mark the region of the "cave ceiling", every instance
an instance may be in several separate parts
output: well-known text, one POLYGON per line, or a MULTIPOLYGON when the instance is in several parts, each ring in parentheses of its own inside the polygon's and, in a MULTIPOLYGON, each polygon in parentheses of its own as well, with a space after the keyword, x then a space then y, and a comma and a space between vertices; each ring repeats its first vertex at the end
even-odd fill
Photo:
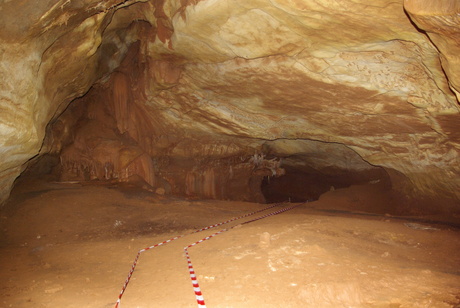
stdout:
MULTIPOLYGON (((253 0, 69 1, 22 1, 0 2, 0 173, 1 201, 7 197, 15 180, 31 160, 49 153, 61 154, 61 163, 72 172, 81 167, 94 169, 89 178, 123 177, 122 173, 132 171, 153 187, 160 186, 167 190, 182 185, 185 192, 191 189, 186 183, 195 181, 199 172, 210 181, 217 181, 219 172, 215 168, 225 160, 227 173, 245 172, 235 169, 238 162, 252 162, 259 153, 271 158, 284 159, 288 165, 357 170, 382 166, 407 195, 442 196, 460 200, 460 107, 460 5, 458 1, 391 0, 253 0), (178 174, 181 164, 189 158, 196 163, 184 178, 185 184, 178 184, 178 177, 159 176, 163 167, 174 161, 178 174)), ((201 192, 212 197, 216 195, 216 186, 205 184, 201 192)))

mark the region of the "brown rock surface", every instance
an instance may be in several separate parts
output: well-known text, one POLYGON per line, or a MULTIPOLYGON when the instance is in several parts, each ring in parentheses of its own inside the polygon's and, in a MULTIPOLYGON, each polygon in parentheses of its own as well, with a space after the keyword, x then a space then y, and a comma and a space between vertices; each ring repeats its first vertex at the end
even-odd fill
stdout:
POLYGON ((449 84, 458 97, 460 96, 460 16, 460 2, 453 0, 446 1, 420 0, 405 0, 404 4, 407 11, 410 15, 412 20, 424 31, 426 31, 428 35, 440 52, 440 57, 443 68, 449 80, 449 84))
MULTIPOLYGON (((410 196, 449 197, 457 202, 460 198, 459 120, 458 7, 455 3, 440 7, 424 1, 331 1, 327 0, 281 1, 164 1, 46 1, 37 6, 34 1, 22 1, 20 14, 33 14, 21 24, 2 18, 0 64, 1 151, 0 172, 2 199, 6 198, 14 180, 24 168, 26 162, 37 154, 60 153, 63 179, 126 180, 135 175, 150 186, 170 192, 216 198, 234 198, 263 201, 258 188, 265 177, 275 175, 271 167, 258 170, 251 158, 262 153, 294 170, 338 171, 366 181, 378 179, 376 166, 385 168, 395 188, 410 196), (417 26, 427 32, 428 36, 413 25, 409 16, 417 26)), ((2 17, 16 8, 14 2, 8 1, 0 5, 2 17)))
POLYGON ((394 211, 386 206, 391 202, 387 193, 376 185, 353 186, 324 194, 318 201, 303 204, 292 210, 247 224, 241 223, 290 207, 296 204, 280 204, 261 212, 267 205, 244 202, 212 200, 193 200, 159 195, 121 184, 111 186, 86 186, 76 183, 46 183, 23 179, 27 180, 15 186, 8 204, 0 210, 0 274, 2 278, 0 293, 2 307, 89 308, 114 307, 138 251, 181 235, 185 236, 140 254, 137 265, 118 307, 196 307, 196 301, 183 251, 184 247, 226 228, 230 230, 190 248, 190 255, 205 302, 210 307, 296 307, 457 307, 460 303, 460 255, 459 216, 450 215, 445 222, 438 217, 400 217, 388 214, 394 211), (254 212, 261 211, 251 216, 193 234, 196 230, 254 212))

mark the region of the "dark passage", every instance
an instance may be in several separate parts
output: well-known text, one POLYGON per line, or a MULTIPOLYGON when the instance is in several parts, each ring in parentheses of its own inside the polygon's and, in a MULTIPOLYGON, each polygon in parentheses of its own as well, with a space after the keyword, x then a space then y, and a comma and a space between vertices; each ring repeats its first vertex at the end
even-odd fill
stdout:
POLYGON ((309 170, 299 169, 287 166, 285 166, 286 174, 279 177, 264 177, 261 186, 261 190, 267 203, 286 202, 303 202, 316 200, 325 192, 339 188, 349 187, 354 184, 359 184, 371 181, 389 181, 385 171, 378 169, 361 173, 341 172, 336 170, 336 174, 327 172, 323 173, 313 169, 309 170))

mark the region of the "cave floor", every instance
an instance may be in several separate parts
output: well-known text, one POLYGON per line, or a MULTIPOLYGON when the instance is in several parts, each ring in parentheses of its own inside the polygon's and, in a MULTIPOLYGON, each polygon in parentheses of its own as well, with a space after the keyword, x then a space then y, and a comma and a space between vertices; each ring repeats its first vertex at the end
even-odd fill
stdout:
MULTIPOLYGON (((349 189, 342 189, 331 197, 305 204, 286 212, 234 228, 189 249, 190 254, 207 307, 460 307, 460 228, 451 224, 422 222, 383 214, 357 215, 345 212, 332 212, 325 209, 350 210, 345 204, 357 203, 355 187, 352 197, 349 189)), ((138 251, 176 236, 264 208, 269 205, 239 202, 185 199, 159 195, 129 187, 87 186, 76 183, 48 183, 34 181, 17 185, 9 202, 1 211, 0 274, 0 307, 113 307, 138 251)), ((122 298, 120 307, 197 307, 183 251, 183 247, 218 231, 291 205, 284 204, 243 219, 209 230, 185 236, 168 244, 143 252, 130 282, 122 298)))

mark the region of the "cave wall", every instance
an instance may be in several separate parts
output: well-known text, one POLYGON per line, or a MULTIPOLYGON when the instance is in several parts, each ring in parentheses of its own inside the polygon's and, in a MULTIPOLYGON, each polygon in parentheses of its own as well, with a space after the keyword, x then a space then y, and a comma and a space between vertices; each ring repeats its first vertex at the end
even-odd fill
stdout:
MULTIPOLYGON (((267 201, 261 189, 263 181, 273 181, 284 176, 288 182, 297 179, 303 179, 303 186, 318 186, 322 193, 330 189, 330 185, 348 186, 354 183, 361 183, 382 178, 381 169, 367 163, 355 152, 342 144, 305 140, 280 139, 275 141, 222 135, 218 137, 208 131, 186 130, 180 124, 168 122, 160 112, 146 103, 146 79, 145 72, 148 59, 141 54, 141 43, 137 42, 131 46, 122 63, 111 75, 107 82, 94 87, 84 96, 75 100, 60 117, 50 123, 44 145, 48 153, 60 157, 60 163, 56 171, 61 181, 104 181, 108 183, 133 182, 153 191, 163 194, 177 194, 195 198, 227 199, 260 202, 267 201), (285 176, 285 167, 290 168, 290 174, 285 176), (304 174, 308 176, 296 178, 294 174, 304 174), (321 180, 325 181, 319 186, 315 184, 321 180)), ((318 188, 306 189, 315 193, 305 195, 304 201, 319 198, 318 188)), ((180 78, 179 70, 175 69, 170 73, 173 77, 162 75, 160 82, 165 79, 176 80, 180 78)), ((158 61, 154 61, 155 72, 158 72, 158 61)))
POLYGON ((163 194, 180 194, 193 197, 226 199, 265 202, 260 192, 260 183, 264 174, 272 175, 272 171, 263 170, 250 161, 252 155, 247 155, 260 148, 259 144, 248 145, 254 141, 239 143, 231 138, 220 137, 217 141, 214 135, 206 134, 189 134, 177 125, 166 122, 157 111, 146 103, 144 70, 146 65, 140 57, 140 42, 135 42, 130 48, 121 64, 104 83, 93 87, 87 94, 77 99, 57 118, 50 123, 44 143, 47 154, 59 156, 59 165, 55 169, 60 181, 78 181, 133 182, 153 191, 163 194))
MULTIPOLYGON (((309 142, 319 141, 334 145, 339 153, 344 146, 370 165, 385 167, 400 191, 409 196, 441 196, 460 200, 459 122, 458 29, 458 1, 416 1, 341 1, 315 0, 293 1, 194 1, 46 1, 37 6, 31 1, 23 1, 21 14, 33 12, 33 18, 19 25, 4 18, 0 38, 2 83, 0 87, 2 137, 0 143, 2 154, 0 173, 3 200, 28 160, 38 154, 61 153, 61 163, 88 179, 128 178, 136 174, 153 188, 165 180, 165 189, 217 196, 216 182, 223 183, 239 157, 244 164, 270 140, 309 142), (77 139, 85 129, 106 133, 105 137, 90 134, 85 138, 104 142, 94 145, 103 155, 98 159, 79 159, 88 153, 87 140, 77 139), (62 113, 71 101, 93 108, 93 116, 71 116, 62 113), (156 159, 169 162, 170 168, 159 168, 156 159), (92 90, 80 101, 74 99, 86 93, 93 84, 92 90), (46 127, 49 122, 47 139, 43 143, 46 127), (89 129, 90 123, 100 123, 89 129)), ((291 142, 279 146, 277 155, 287 157, 294 155, 291 142)), ((0 6, 2 15, 17 9, 10 1, 0 6)), ((341 159, 332 155, 326 159, 331 166, 341 165, 341 159)), ((304 150, 325 155, 320 147, 313 147, 304 150)), ((254 172, 254 166, 248 166, 245 178, 254 172)))
POLYGON ((92 84, 109 73, 120 64, 128 47, 136 38, 139 31, 129 27, 138 11, 133 9, 129 14, 117 14, 118 19, 113 20, 114 13, 125 5, 124 1, 111 0, 102 2, 93 0, 77 1, 50 1, 1 1, 0 6, 0 148, 1 155, 0 166, 0 202, 4 201, 8 196, 14 181, 25 168, 29 160, 45 152, 41 150, 45 134, 46 127, 50 121, 61 113, 73 99, 86 93, 92 84))

